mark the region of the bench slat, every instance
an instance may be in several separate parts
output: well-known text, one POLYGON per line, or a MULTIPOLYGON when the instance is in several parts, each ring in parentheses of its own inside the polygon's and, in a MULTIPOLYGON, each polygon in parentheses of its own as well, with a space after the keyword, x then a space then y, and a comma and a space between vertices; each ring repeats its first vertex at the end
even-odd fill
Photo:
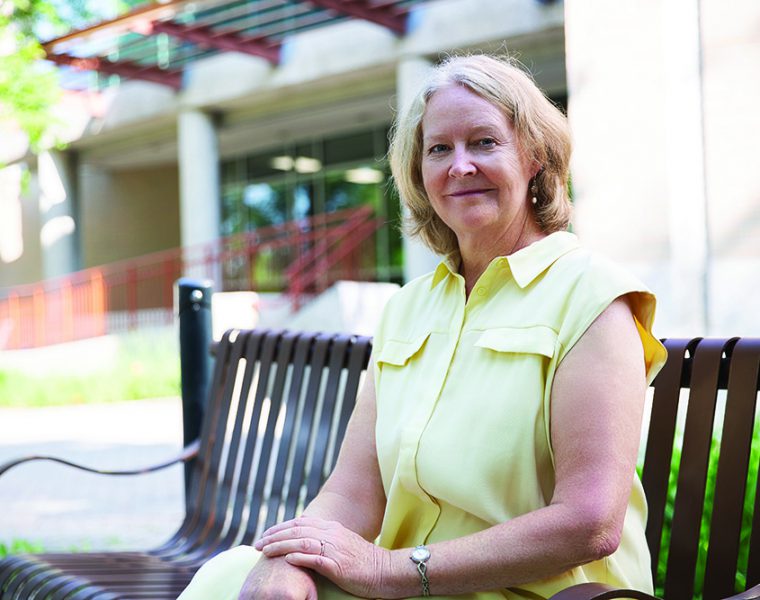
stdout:
POLYGON ((290 477, 285 505, 285 512, 281 519, 288 520, 296 516, 301 499, 301 487, 304 482, 307 457, 309 452, 317 406, 317 398, 322 382, 324 368, 327 363, 327 353, 330 346, 330 336, 324 335, 319 335, 314 342, 313 352, 309 365, 309 375, 304 402, 302 406, 301 417, 296 437, 292 466, 289 470, 290 477))
POLYGON ((656 576, 669 484, 670 470, 683 371, 686 367, 686 352, 692 353, 698 340, 670 339, 664 341, 668 352, 668 360, 653 383, 654 391, 642 477, 642 484, 646 492, 649 511, 646 532, 647 541, 651 552, 652 570, 656 576))
MULTIPOLYGON (((298 338, 297 334, 287 333, 278 338, 278 348, 276 360, 276 373, 270 397, 270 405, 264 428, 264 433, 258 458, 258 464, 270 464, 272 459, 272 452, 278 450, 275 446, 276 427, 283 403, 283 396, 289 373, 289 366, 292 360, 296 342, 298 338)), ((245 529, 245 535, 248 540, 256 536, 259 516, 262 510, 267 480, 270 469, 256 468, 255 478, 249 503, 249 515, 255 515, 257 518, 248 518, 245 529)), ((246 451, 246 460, 242 469, 247 470, 253 469, 254 449, 252 444, 246 451)), ((239 488, 240 502, 240 509, 244 508, 247 501, 245 490, 239 488)), ((233 516, 233 523, 237 522, 233 516)))
POLYGON ((306 496, 304 504, 308 504, 317 494, 322 483, 328 475, 325 468, 326 459, 332 428, 334 412, 337 400, 339 386, 348 345, 350 340, 349 336, 339 336, 331 342, 332 345, 326 383, 314 441, 312 457, 312 465, 307 478, 306 496))
POLYGON ((704 600, 726 597, 734 593, 746 483, 755 416, 758 376, 760 369, 760 340, 739 340, 731 351, 731 363, 726 400, 726 407, 721 442, 705 575, 704 600))
POLYGON ((725 340, 706 339, 699 342, 693 354, 691 382, 678 477, 665 584, 665 596, 673 598, 693 598, 693 592, 708 465, 721 361, 725 340))

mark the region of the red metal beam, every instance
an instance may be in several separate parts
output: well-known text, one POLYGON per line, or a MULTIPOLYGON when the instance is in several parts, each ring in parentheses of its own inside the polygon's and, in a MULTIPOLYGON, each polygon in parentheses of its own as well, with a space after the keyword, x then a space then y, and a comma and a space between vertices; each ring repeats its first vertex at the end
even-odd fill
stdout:
POLYGON ((113 62, 97 57, 88 57, 84 58, 76 57, 63 53, 49 53, 45 59, 60 65, 67 65, 79 70, 90 70, 132 78, 145 80, 169 86, 177 90, 181 88, 182 75, 180 71, 168 71, 150 66, 145 66, 129 61, 121 61, 113 62))
POLYGON ((91 26, 72 31, 62 36, 47 41, 42 44, 43 48, 50 54, 58 44, 77 39, 85 38, 93 34, 106 30, 113 35, 129 31, 138 23, 172 16, 189 0, 166 0, 162 2, 155 2, 146 6, 142 6, 116 18, 99 22, 91 26))
POLYGON ((391 30, 398 35, 403 35, 406 30, 406 17, 398 13, 394 12, 387 7, 372 7, 354 0, 307 0, 317 6, 333 10, 347 15, 379 24, 391 30))
POLYGON ((167 21, 159 21, 152 24, 153 33, 164 33, 176 38, 182 39, 203 46, 245 53, 265 58, 274 64, 279 63, 280 55, 280 45, 276 43, 270 43, 264 38, 244 38, 233 34, 222 32, 216 32, 208 27, 202 26, 191 27, 167 21))

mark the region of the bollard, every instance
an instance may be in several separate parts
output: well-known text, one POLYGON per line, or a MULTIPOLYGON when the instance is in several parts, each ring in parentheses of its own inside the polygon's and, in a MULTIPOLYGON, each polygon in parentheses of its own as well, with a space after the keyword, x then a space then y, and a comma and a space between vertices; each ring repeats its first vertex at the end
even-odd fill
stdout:
MULTIPOLYGON (((183 441, 185 447, 200 436, 201 427, 212 375, 212 358, 210 352, 212 337, 211 298, 213 291, 213 283, 208 280, 199 280, 188 278, 181 278, 176 281, 175 298, 175 307, 178 313, 179 323, 182 407, 183 411, 183 441)), ((185 498, 187 503, 189 499, 191 463, 185 463, 185 498)))

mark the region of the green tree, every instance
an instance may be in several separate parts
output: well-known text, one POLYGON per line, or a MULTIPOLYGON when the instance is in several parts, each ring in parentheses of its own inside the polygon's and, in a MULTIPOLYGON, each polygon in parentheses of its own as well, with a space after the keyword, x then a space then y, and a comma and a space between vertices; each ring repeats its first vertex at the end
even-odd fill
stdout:
POLYGON ((65 2, 50 0, 0 0, 0 120, 14 120, 27 135, 33 151, 38 151, 42 146, 56 142, 47 135, 54 123, 53 108, 61 96, 57 71, 52 65, 41 62, 46 54, 38 39, 38 31, 44 31, 56 35, 91 17, 85 0, 78 0, 65 2))

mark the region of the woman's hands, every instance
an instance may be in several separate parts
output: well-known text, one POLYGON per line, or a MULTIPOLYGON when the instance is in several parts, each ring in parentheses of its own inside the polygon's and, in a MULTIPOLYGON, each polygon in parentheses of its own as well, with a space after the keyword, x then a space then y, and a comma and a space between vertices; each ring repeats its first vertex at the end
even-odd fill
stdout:
POLYGON ((237 600, 317 600, 317 588, 311 576, 305 570, 292 565, 287 562, 282 558, 269 558, 265 556, 260 558, 246 579, 237 600))
POLYGON ((359 597, 370 598, 384 597, 384 585, 389 578, 390 562, 390 552, 370 542, 336 522, 304 516, 273 526, 253 545, 267 557, 284 557, 289 564, 311 569, 327 578, 344 590, 359 597))

